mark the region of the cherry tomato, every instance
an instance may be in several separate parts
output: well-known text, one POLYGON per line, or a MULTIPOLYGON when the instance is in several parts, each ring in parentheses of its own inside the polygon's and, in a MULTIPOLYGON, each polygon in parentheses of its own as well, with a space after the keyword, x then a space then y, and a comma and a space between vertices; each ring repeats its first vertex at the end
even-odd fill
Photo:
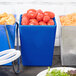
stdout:
POLYGON ((50 19, 50 17, 48 16, 44 16, 43 19, 44 22, 48 22, 50 19))
POLYGON ((35 25, 38 25, 38 21, 35 19, 31 19, 28 21, 30 21, 29 25, 31 24, 35 25))
POLYGON ((48 25, 54 25, 54 23, 53 19, 50 19, 47 24, 48 25))
POLYGON ((36 25, 32 22, 30 22, 29 25, 36 25))
POLYGON ((39 25, 33 22, 30 22, 29 25, 39 25))
POLYGON ((37 17, 36 16, 37 14, 35 9, 29 9, 27 12, 27 16, 29 19, 33 19, 37 17))
POLYGON ((38 21, 42 21, 44 16, 42 13, 38 13, 36 18, 37 18, 38 21))
POLYGON ((24 16, 22 19, 21 24, 24 25, 28 25, 29 21, 27 17, 24 16))
POLYGON ((52 12, 46 11, 44 12, 44 16, 48 16, 47 15, 51 18, 54 18, 55 16, 56 15, 52 12))
POLYGON ((37 23, 39 22, 35 19, 31 19, 28 21, 32 22, 36 22, 37 23))
POLYGON ((50 18, 54 18, 55 16, 56 15, 52 12, 50 12, 50 18))
POLYGON ((46 25, 46 23, 42 21, 41 22, 40 20, 39 25, 46 25))
POLYGON ((27 16, 27 13, 24 13, 22 16, 22 18, 27 16))
POLYGON ((39 9, 38 11, 37 9, 37 14, 40 13, 44 14, 43 13, 43 11, 39 9))
POLYGON ((36 12, 36 10, 34 9, 30 9, 26 11, 28 12, 26 13, 32 12, 36 12))
POLYGON ((49 13, 49 11, 45 11, 44 14, 44 16, 49 16, 50 11, 49 13))
POLYGON ((29 19, 33 19, 36 18, 36 13, 34 12, 29 12, 28 14, 27 12, 27 16, 29 19))
POLYGON ((37 17, 36 17, 38 21, 42 21, 43 19, 43 15, 44 17, 43 12, 43 11, 39 9, 38 11, 37 9, 37 17))

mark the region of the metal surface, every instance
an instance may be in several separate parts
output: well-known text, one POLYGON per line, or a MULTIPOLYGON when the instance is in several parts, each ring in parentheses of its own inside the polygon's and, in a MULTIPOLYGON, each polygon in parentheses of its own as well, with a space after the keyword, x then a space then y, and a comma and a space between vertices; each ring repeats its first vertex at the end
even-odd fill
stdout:
POLYGON ((62 65, 71 66, 76 66, 76 26, 62 26, 61 29, 61 57, 62 65))
MULTIPOLYGON (((20 58, 18 58, 18 59, 12 62, 13 66, 13 69, 16 74, 20 72, 20 58)), ((16 32, 17 44, 16 50, 19 50, 19 38, 18 35, 19 37, 18 28, 18 23, 16 21, 16 32)))
POLYGON ((10 50, 11 48, 10 42, 7 29, 6 24, 4 25, 7 38, 9 47, 10 50))

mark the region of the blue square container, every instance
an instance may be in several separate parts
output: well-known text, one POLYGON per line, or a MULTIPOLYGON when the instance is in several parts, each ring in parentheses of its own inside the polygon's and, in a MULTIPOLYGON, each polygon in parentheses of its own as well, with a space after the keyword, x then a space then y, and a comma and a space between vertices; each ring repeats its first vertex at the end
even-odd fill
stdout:
MULTIPOLYGON (((5 50, 9 49, 8 41, 7 38, 4 25, 0 25, 0 52, 5 50)), ((15 40, 15 34, 16 24, 12 25, 6 25, 6 27, 8 31, 9 38, 12 50, 13 48, 14 50, 15 40)), ((4 64, 7 65, 12 65, 12 63, 7 63, 9 64, 4 64)))
POLYGON ((25 66, 51 66, 52 64, 53 57, 54 45, 55 41, 56 27, 56 22, 54 17, 54 19, 55 25, 53 26, 44 26, 46 25, 40 26, 41 25, 37 26, 33 25, 31 26, 25 25, 21 25, 21 19, 22 15, 21 14, 20 19, 19 27, 20 33, 21 47, 22 60, 22 64, 25 66))

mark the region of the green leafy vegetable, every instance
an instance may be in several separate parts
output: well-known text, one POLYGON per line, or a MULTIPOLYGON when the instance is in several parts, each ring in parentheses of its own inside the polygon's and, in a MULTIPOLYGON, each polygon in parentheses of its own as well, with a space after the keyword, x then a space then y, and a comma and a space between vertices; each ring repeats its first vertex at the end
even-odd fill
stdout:
POLYGON ((48 71, 46 75, 47 76, 71 76, 65 72, 63 72, 60 70, 55 69, 50 72, 50 67, 48 67, 48 71))

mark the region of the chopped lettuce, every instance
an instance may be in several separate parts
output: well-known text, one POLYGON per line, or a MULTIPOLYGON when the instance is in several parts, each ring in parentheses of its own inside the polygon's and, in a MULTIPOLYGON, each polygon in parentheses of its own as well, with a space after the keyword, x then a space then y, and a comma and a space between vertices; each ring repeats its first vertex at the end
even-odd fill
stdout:
POLYGON ((65 72, 63 72, 60 70, 55 69, 50 72, 50 67, 48 67, 48 71, 46 75, 47 76, 71 76, 65 72))

